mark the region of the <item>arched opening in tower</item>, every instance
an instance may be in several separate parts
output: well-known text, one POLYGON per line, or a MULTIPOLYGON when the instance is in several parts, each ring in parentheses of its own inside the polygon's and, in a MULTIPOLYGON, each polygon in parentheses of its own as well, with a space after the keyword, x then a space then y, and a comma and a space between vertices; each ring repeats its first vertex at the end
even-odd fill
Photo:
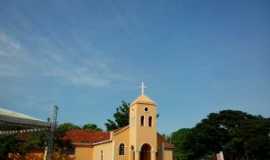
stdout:
POLYGON ((151 146, 148 144, 143 144, 141 148, 140 156, 140 160, 151 160, 151 146))

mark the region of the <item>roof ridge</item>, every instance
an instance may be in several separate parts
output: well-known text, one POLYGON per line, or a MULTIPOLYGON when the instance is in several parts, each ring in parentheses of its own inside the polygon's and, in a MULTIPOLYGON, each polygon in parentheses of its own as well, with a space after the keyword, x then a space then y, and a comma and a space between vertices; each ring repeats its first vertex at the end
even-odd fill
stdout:
POLYGON ((0 108, 0 115, 10 116, 12 117, 24 119, 28 119, 32 120, 43 121, 43 120, 30 116, 23 113, 21 113, 9 110, 4 108, 0 108))
POLYGON ((116 129, 112 131, 114 134, 117 134, 129 128, 129 125, 127 125, 121 128, 116 129))
POLYGON ((138 104, 147 104, 156 105, 156 104, 151 98, 146 95, 141 95, 135 99, 131 104, 131 105, 138 104))

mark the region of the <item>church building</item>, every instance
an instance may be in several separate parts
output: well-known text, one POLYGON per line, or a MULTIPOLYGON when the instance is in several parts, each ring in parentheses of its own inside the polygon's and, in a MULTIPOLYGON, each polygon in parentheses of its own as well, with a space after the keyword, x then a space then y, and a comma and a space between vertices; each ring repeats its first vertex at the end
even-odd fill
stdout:
POLYGON ((75 159, 78 160, 173 160, 173 145, 166 142, 165 138, 158 133, 157 128, 157 107, 156 103, 144 94, 144 87, 142 83, 142 92, 140 96, 135 100, 131 104, 129 112, 129 125, 119 129, 109 132, 90 132, 79 130, 72 130, 66 134, 66 138, 71 140, 71 141, 75 147, 75 159))

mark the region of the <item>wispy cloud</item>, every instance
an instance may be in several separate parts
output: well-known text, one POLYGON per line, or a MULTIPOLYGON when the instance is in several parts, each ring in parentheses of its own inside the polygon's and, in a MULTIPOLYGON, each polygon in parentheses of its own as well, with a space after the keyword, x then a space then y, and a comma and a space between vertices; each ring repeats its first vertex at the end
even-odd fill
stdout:
POLYGON ((22 74, 19 71, 20 67, 18 65, 23 63, 21 62, 25 60, 25 56, 21 46, 19 42, 13 39, 5 33, 4 32, 0 32, 0 76, 2 77, 9 76, 16 77, 22 74))
POLYGON ((110 85, 114 81, 127 80, 126 75, 122 75, 117 73, 113 70, 113 64, 105 58, 91 55, 91 56, 80 57, 74 62, 74 56, 68 55, 69 54, 64 55, 65 51, 58 48, 51 44, 47 44, 47 46, 38 54, 34 53, 28 48, 23 45, 20 41, 16 40, 9 35, 0 32, 0 77, 7 77, 22 78, 34 76, 37 76, 53 78, 60 82, 64 82, 64 84, 68 84, 76 86, 102 87, 110 85))
MULTIPOLYGON (((2 32, 0 32, 0 42, 1 48, 9 49, 13 49, 17 50, 21 48, 20 44, 14 40, 9 37, 6 33, 2 32)), ((5 56, 9 56, 9 53, 1 51, 0 54, 0 55, 5 56)))
POLYGON ((74 85, 82 86, 86 86, 99 87, 106 86, 110 84, 115 80, 126 80, 125 76, 116 73, 112 71, 109 65, 101 60, 94 59, 90 59, 86 61, 85 60, 81 60, 77 66, 73 65, 64 67, 63 61, 65 63, 69 60, 62 60, 61 59, 62 63, 48 70, 43 74, 46 76, 54 77, 65 81, 74 85))

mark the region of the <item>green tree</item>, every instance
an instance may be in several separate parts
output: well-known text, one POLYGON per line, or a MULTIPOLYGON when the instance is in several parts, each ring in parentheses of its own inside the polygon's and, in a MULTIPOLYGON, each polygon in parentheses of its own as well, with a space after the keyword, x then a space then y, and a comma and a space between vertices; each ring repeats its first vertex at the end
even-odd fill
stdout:
POLYGON ((269 119, 258 116, 251 115, 244 112, 238 111, 229 110, 225 110, 218 113, 213 113, 209 114, 207 118, 203 120, 195 126, 187 136, 185 141, 183 143, 183 149, 186 151, 188 159, 196 160, 197 159, 206 159, 212 155, 220 151, 224 151, 225 159, 228 160, 248 160, 252 159, 265 160, 270 159, 270 123, 269 119))
POLYGON ((105 124, 106 127, 108 131, 109 131, 123 127, 129 124, 129 111, 130 103, 128 103, 124 101, 122 101, 121 105, 117 108, 115 113, 113 115, 113 120, 111 119, 107 119, 107 122, 105 124))
POLYGON ((46 140, 46 131, 39 131, 41 132, 29 133, 22 135, 21 134, 5 136, 0 136, 0 159, 7 159, 7 154, 10 153, 18 153, 23 156, 24 155, 33 149, 44 148, 46 140))
POLYGON ((15 136, 11 135, 13 136, 5 136, 1 135, 0 138, 0 159, 7 159, 8 153, 11 153, 16 151, 17 149, 17 144, 18 144, 16 139, 15 136))
POLYGON ((101 131, 103 130, 96 125, 97 124, 88 123, 86 124, 84 124, 82 128, 85 130, 99 131, 101 131))
POLYGON ((62 135, 66 132, 72 129, 80 129, 80 127, 79 126, 72 123, 65 123, 61 124, 57 127, 56 132, 58 134, 62 135))
POLYGON ((27 153, 34 149, 44 149, 47 141, 47 137, 48 133, 47 131, 38 131, 40 132, 28 133, 26 135, 22 135, 18 134, 18 136, 16 138, 18 143, 17 144, 18 150, 17 148, 17 153, 21 153, 19 154, 23 156, 27 153))
POLYGON ((191 129, 187 128, 184 128, 180 129, 172 133, 170 137, 170 142, 175 145, 174 152, 174 156, 176 160, 186 160, 188 156, 187 157, 187 153, 183 148, 183 144, 186 140, 187 135, 191 133, 191 129))
POLYGON ((59 125, 56 129, 55 135, 54 139, 55 147, 56 150, 61 153, 71 149, 74 147, 71 143, 70 141, 63 141, 63 139, 62 139, 66 132, 73 129, 82 129, 79 126, 72 123, 68 123, 70 122, 66 123, 63 123, 59 125))

